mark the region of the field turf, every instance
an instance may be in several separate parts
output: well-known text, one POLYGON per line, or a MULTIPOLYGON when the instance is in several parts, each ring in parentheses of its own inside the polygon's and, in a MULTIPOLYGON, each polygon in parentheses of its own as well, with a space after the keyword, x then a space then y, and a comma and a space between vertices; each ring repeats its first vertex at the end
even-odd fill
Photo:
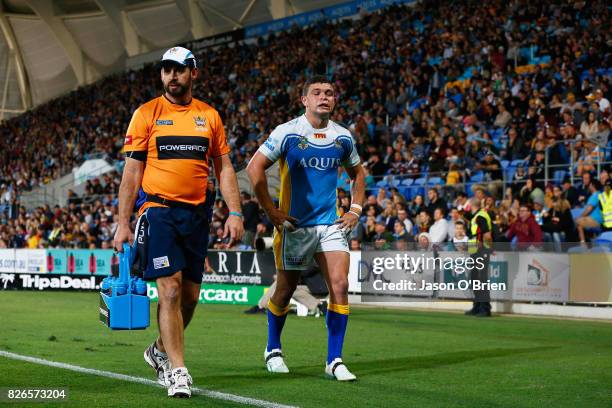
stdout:
MULTIPOLYGON (((292 372, 288 375, 272 375, 265 370, 262 359, 266 336, 266 315, 244 315, 240 306, 200 305, 186 335, 186 361, 196 387, 283 404, 304 407, 598 407, 612 406, 612 323, 504 316, 482 319, 450 313, 352 307, 344 354, 347 365, 359 377, 355 383, 337 383, 326 379, 322 373, 326 351, 326 332, 323 318, 289 316, 283 337, 286 360, 292 372)), ((112 332, 98 322, 96 293, 23 292, 0 291, 0 350, 101 370, 154 380, 153 371, 143 362, 142 351, 157 335, 153 310, 153 326, 146 331, 112 332)), ((161 388, 0 357, 0 387, 30 388, 69 387, 69 401, 52 404, 19 402, 13 406, 103 407, 112 406, 124 407, 191 406, 232 407, 245 405, 198 395, 189 400, 169 400, 161 388)))

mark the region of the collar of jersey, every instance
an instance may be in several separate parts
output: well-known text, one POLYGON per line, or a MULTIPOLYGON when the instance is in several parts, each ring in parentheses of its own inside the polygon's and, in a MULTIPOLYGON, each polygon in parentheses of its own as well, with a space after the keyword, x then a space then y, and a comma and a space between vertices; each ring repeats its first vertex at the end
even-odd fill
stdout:
POLYGON ((314 128, 310 122, 308 120, 305 115, 306 114, 302 114, 302 117, 308 127, 309 126, 313 131, 313 133, 323 133, 329 130, 331 126, 331 119, 328 120, 328 123, 326 127, 324 128, 314 128))
POLYGON ((189 107, 192 103, 194 99, 192 96, 191 100, 186 104, 180 104, 174 103, 168 99, 165 94, 162 94, 163 99, 174 108, 184 108, 189 107))

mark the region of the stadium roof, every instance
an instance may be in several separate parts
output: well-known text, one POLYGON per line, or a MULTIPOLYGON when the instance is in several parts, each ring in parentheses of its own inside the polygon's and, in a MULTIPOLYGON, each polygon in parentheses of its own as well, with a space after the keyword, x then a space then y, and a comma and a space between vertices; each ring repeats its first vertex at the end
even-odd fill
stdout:
POLYGON ((15 115, 41 103, 114 72, 125 69, 128 58, 141 54, 159 50, 177 43, 197 39, 251 25, 343 2, 330 0, 82 0, 0 0, 0 27, 2 31, 0 42, 0 120, 15 115))

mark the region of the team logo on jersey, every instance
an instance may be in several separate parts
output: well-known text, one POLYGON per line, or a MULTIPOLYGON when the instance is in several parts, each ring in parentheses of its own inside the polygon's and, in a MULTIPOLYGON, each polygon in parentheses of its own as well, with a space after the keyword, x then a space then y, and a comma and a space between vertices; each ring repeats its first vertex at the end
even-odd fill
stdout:
POLYGON ((324 139, 326 138, 326 134, 324 133, 314 133, 314 138, 317 139, 324 139))
POLYGON ((304 149, 308 148, 308 141, 306 137, 301 137, 300 141, 298 145, 299 148, 303 150, 306 150, 304 149))
POLYGON ((203 131, 206 130, 206 120, 204 117, 197 115, 199 116, 194 116, 195 128, 195 130, 199 131, 203 131))
POLYGON ((173 125, 173 120, 167 120, 160 119, 156 120, 156 125, 159 126, 169 126, 173 125))
POLYGON ((334 146, 339 149, 342 149, 342 145, 340 141, 341 140, 336 139, 334 143, 334 146))

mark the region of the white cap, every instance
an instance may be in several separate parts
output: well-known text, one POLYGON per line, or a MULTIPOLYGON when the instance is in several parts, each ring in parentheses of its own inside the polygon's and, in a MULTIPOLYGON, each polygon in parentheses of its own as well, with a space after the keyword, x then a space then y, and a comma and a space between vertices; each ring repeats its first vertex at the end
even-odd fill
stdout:
POLYGON ((166 61, 171 61, 183 66, 189 66, 193 68, 197 67, 196 59, 193 53, 189 50, 185 48, 181 47, 172 47, 163 54, 161 61, 162 63, 166 61))

